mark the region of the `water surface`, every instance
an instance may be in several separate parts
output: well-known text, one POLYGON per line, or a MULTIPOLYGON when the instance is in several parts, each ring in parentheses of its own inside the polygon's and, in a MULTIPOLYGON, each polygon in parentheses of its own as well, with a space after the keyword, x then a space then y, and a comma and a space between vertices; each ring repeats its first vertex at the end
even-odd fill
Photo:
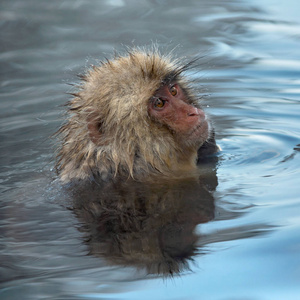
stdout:
POLYGON ((0 74, 1 78, 0 103, 0 175, 1 189, 0 222, 1 299, 229 299, 298 299, 300 294, 300 201, 299 196, 300 102, 300 45, 299 4, 296 0, 234 1, 124 1, 35 1, 3 0, 0 5, 0 74), (141 197, 143 186, 122 187, 127 201, 120 206, 106 200, 110 196, 120 199, 120 188, 106 187, 101 197, 89 202, 71 202, 67 192, 55 179, 53 168, 53 142, 48 138, 61 124, 62 104, 68 100, 69 83, 77 82, 76 74, 81 73, 92 63, 111 55, 113 48, 122 51, 124 45, 148 45, 156 41, 164 52, 176 47, 174 53, 188 57, 203 56, 196 72, 189 73, 195 80, 203 96, 203 104, 213 120, 218 144, 223 148, 217 160, 206 164, 202 182, 183 182, 176 188, 172 182, 162 187, 147 186, 145 195, 141 197), (110 231, 102 229, 108 224, 122 224, 110 231), (122 252, 111 255, 109 249, 116 249, 117 242, 122 252), (117 241, 114 234, 126 230, 129 235, 120 235, 117 241), (164 277, 172 269, 173 277, 164 277), (91 202, 96 210, 90 210, 91 202))

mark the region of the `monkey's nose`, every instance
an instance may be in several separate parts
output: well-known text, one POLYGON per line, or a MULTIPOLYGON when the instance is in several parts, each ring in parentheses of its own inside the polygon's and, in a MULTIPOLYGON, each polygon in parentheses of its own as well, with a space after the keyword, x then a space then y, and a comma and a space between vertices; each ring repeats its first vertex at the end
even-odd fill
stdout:
POLYGON ((195 107, 193 107, 193 109, 192 107, 188 113, 188 116, 201 116, 202 111, 199 109, 195 107))

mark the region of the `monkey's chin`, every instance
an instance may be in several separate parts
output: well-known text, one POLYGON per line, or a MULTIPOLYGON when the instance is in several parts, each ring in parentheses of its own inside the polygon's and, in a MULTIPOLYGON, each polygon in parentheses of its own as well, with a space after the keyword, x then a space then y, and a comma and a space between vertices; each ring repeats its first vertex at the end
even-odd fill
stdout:
POLYGON ((187 143, 195 145, 195 147, 199 148, 209 138, 209 134, 211 126, 208 120, 205 119, 200 122, 194 127, 188 136, 186 140, 187 143))

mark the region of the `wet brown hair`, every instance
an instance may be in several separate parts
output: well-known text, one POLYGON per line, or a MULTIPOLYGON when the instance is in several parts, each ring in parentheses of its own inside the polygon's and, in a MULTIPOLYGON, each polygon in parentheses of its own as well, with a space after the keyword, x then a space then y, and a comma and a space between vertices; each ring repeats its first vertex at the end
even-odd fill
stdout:
POLYGON ((61 142, 57 152, 56 168, 61 178, 65 182, 75 179, 83 179, 100 177, 105 178, 112 175, 120 174, 138 179, 144 178, 150 174, 163 174, 168 176, 172 173, 194 170, 196 166, 197 151, 199 147, 188 143, 179 143, 174 133, 168 127, 158 123, 150 117, 147 108, 149 100, 160 87, 171 82, 176 81, 183 89, 190 104, 194 106, 199 106, 196 97, 192 94, 188 80, 183 76, 183 72, 189 67, 191 63, 182 64, 170 55, 161 55, 156 47, 149 49, 143 49, 135 48, 128 51, 124 56, 116 55, 114 59, 104 61, 98 66, 94 66, 83 75, 77 92, 73 94, 74 98, 68 102, 67 120, 58 131, 58 136, 61 142))

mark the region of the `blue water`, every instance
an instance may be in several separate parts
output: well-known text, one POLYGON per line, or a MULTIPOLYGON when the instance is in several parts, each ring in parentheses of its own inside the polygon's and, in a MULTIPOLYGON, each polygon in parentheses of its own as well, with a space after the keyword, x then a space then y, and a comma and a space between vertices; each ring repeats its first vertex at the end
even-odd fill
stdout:
MULTIPOLYGON (((216 300, 248 299, 300 299, 300 156, 300 24, 299 20, 300 6, 296 0, 203 1, 111 1, 35 1, 5 0, 0 3, 0 177, 1 190, 0 201, 0 261, 1 299, 208 299, 216 300), (49 137, 61 124, 64 103, 68 100, 69 83, 77 82, 76 74, 84 71, 90 64, 111 54, 114 49, 122 51, 124 45, 148 45, 155 41, 164 52, 176 47, 175 54, 188 56, 203 55, 199 68, 188 75, 194 78, 203 94, 203 104, 214 123, 217 141, 222 149, 218 157, 211 180, 217 182, 211 195, 214 206, 214 219, 202 221, 192 214, 194 202, 174 202, 176 219, 171 225, 176 226, 183 210, 197 219, 194 223, 184 218, 188 237, 193 239, 197 252, 179 274, 167 277, 137 266, 138 258, 125 266, 107 258, 93 253, 91 244, 87 243, 83 225, 89 221, 73 211, 69 199, 57 181, 53 169, 54 144, 49 137)), ((192 196, 202 192, 202 186, 188 189, 192 196)), ((147 218, 150 224, 155 224, 151 214, 147 218)), ((168 214, 161 209, 160 214, 167 219, 168 214)))

